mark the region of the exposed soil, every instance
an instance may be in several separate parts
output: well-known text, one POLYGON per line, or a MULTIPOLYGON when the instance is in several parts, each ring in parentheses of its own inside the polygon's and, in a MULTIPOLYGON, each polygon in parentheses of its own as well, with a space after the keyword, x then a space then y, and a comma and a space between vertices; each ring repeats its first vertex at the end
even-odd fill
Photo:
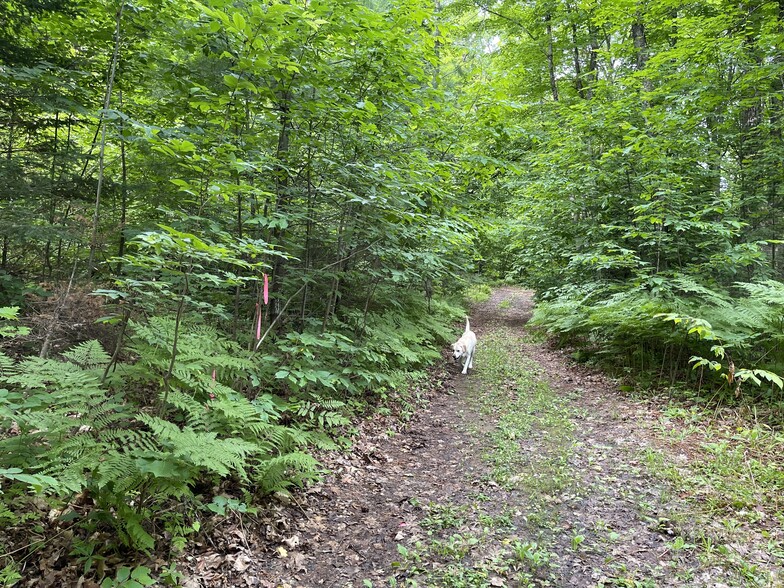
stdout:
MULTIPOLYGON (((258 519, 251 529, 228 524, 225 537, 182 562, 180 569, 191 569, 185 586, 341 587, 407 585, 502 586, 542 585, 578 588, 603 585, 724 587, 741 585, 723 568, 698 561, 695 550, 672 547, 673 537, 689 534, 672 522, 668 512, 680 500, 649 472, 642 458, 647 448, 672 451, 659 443, 653 427, 659 417, 657 406, 623 397, 611 379, 570 362, 565 355, 528 335, 526 324, 532 309, 532 292, 502 287, 472 311, 471 323, 479 338, 475 371, 465 377, 446 358, 430 401, 404 426, 385 418, 365 425, 352 452, 330 456, 325 464, 330 471, 323 482, 292 499, 282 498, 277 508, 258 519), (514 361, 529 362, 559 396, 568 400, 571 423, 565 469, 573 479, 557 494, 534 494, 529 487, 495 483, 487 456, 487 436, 498 426, 493 411, 481 411, 474 401, 482 385, 482 339, 498 332, 514 341, 519 356, 514 361), (447 554, 446 542, 473 536, 481 537, 481 543, 460 560, 461 567, 474 569, 473 583, 433 583, 428 571, 443 569, 449 557, 436 558, 432 552, 415 562, 417 550, 434 541, 447 554), (546 546, 546 565, 532 570, 527 584, 498 564, 505 549, 518 544, 546 546), (433 530, 434 516, 441 516, 442 528, 433 530)), ((518 445, 529 477, 549 474, 535 472, 536 455, 544 451, 535 430, 518 445)), ((685 455, 667 454, 673 460, 687 459, 685 455)))

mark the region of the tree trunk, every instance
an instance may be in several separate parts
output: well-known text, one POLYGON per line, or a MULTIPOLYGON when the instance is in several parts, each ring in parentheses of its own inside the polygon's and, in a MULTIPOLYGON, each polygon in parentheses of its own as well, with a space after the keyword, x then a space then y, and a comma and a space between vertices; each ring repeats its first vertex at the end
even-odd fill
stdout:
MULTIPOLYGON (((121 169, 122 180, 121 189, 121 203, 118 254, 118 258, 124 255, 126 246, 125 231, 127 219, 128 197, 127 174, 126 146, 124 138, 124 125, 121 118, 120 126, 121 169)), ((122 108, 123 101, 122 96, 122 91, 120 90, 119 95, 120 107, 122 108)), ((118 264, 117 273, 119 274, 123 268, 121 260, 118 264)))
MULTIPOLYGON (((631 34, 635 50, 635 69, 640 72, 644 70, 649 57, 648 52, 648 47, 645 24, 642 21, 642 15, 638 10, 637 19, 631 26, 631 34)), ((646 76, 642 78, 643 89, 647 92, 652 91, 653 87, 651 80, 646 76)))
MULTIPOLYGON (((10 111, 9 115, 8 136, 8 141, 6 151, 6 158, 9 162, 12 160, 15 124, 15 105, 12 97, 9 105, 10 111)), ((8 235, 3 235, 2 257, 1 262, 3 270, 7 269, 10 241, 8 235)), ((11 202, 11 198, 9 195, 9 205, 11 202)))
POLYGON ((647 52, 647 41, 645 31, 645 27, 641 20, 641 15, 638 14, 638 20, 631 25, 631 34, 635 50, 635 64, 637 71, 642 71, 646 65, 648 57, 647 52))
MULTIPOLYGON (((292 97, 290 90, 285 90, 280 93, 280 101, 278 106, 280 114, 279 119, 280 126, 276 151, 276 158, 277 162, 274 170, 276 189, 276 200, 275 211, 279 214, 285 214, 289 209, 290 201, 289 186, 290 182, 289 173, 290 137, 291 126, 290 113, 290 105, 292 97)), ((275 256, 273 264, 271 289, 276 291, 281 288, 286 269, 285 259, 279 256, 275 256)), ((272 231, 273 244, 280 248, 285 235, 285 229, 278 224, 272 231)), ((279 297, 274 296, 270 304, 270 320, 275 322, 281 311, 279 304, 279 297)))
MULTIPOLYGON (((59 126, 59 110, 55 117, 52 159, 50 171, 50 196, 49 209, 47 219, 50 231, 54 224, 55 220, 56 208, 54 189, 56 177, 56 169, 59 126)), ((44 250, 44 265, 46 278, 51 279, 52 273, 51 254, 52 238, 48 235, 44 250)))
POLYGON ((552 26, 552 19, 551 14, 548 13, 545 17, 546 29, 548 40, 546 54, 548 65, 549 78, 551 93, 554 101, 558 101, 559 99, 557 84, 555 73, 554 56, 554 44, 552 26))
POLYGON ((340 273, 343 267, 343 254, 344 236, 347 217, 347 213, 345 210, 342 215, 338 231, 338 236, 336 262, 337 267, 330 292, 327 298, 327 303, 322 324, 322 331, 324 331, 331 316, 337 306, 338 296, 340 284, 340 273))
POLYGON ((114 40, 114 47, 107 84, 102 115, 101 138, 99 152, 99 171, 96 192, 91 240, 88 262, 88 276, 92 277, 94 273, 94 267, 97 250, 98 232, 98 226, 100 215, 100 207, 102 187, 104 179, 106 137, 107 127, 105 113, 110 108, 112 90, 117 66, 121 36, 120 37, 122 15, 124 8, 124 1, 117 10, 114 40))
POLYGON ((587 85, 586 94, 586 98, 590 101, 594 95, 594 87, 598 80, 597 56, 600 46, 598 40, 596 29, 591 25, 589 25, 590 44, 588 64, 585 80, 587 85))
POLYGON ((582 73, 579 55, 579 50, 577 38, 577 27, 575 23, 571 23, 571 27, 573 47, 573 59, 575 71, 575 87, 578 94, 581 98, 586 99, 586 94, 583 85, 582 73))
MULTIPOLYGON (((306 227, 304 248, 303 265, 304 274, 307 275, 310 270, 311 262, 311 246, 313 226, 314 204, 314 199, 312 175, 312 147, 308 148, 306 179, 307 198, 306 213, 306 227)), ((309 292, 308 281, 304 285, 301 304, 300 317, 301 328, 304 328, 306 317, 307 303, 309 292)), ((309 125, 309 136, 312 137, 313 127, 312 120, 309 125)))
POLYGON ((573 64, 575 75, 575 88, 580 98, 585 99, 586 94, 583 82, 583 76, 579 52, 578 28, 576 23, 578 16, 569 2, 566 2, 566 8, 570 24, 570 28, 572 47, 573 64))

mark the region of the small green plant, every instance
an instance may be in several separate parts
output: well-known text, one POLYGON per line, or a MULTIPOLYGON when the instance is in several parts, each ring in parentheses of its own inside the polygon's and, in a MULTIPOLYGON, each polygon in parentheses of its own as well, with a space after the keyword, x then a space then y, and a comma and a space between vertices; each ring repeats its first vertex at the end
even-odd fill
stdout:
POLYGON ((445 540, 434 540, 430 547, 431 551, 439 556, 452 558, 456 560, 460 560, 467 556, 475 546, 479 544, 479 538, 470 535, 466 536, 458 533, 450 536, 445 540))
POLYGON ((214 497, 212 501, 204 506, 204 508, 218 515, 225 516, 229 512, 256 514, 258 510, 257 508, 249 506, 245 503, 234 498, 219 495, 214 497))
POLYGON ((465 508, 450 504, 441 505, 432 503, 427 506, 428 515, 421 523, 423 528, 434 530, 441 530, 451 528, 456 528, 462 525, 464 521, 463 512, 465 508))
POLYGON ((10 588, 18 583, 18 581, 22 579, 22 575, 19 573, 18 566, 12 562, 4 566, 0 571, 0 587, 5 588, 10 588))
POLYGON ((516 540, 510 545, 513 557, 516 563, 525 565, 533 571, 549 565, 551 554, 535 541, 524 541, 516 540))
POLYGON ((101 588, 143 588, 154 585, 156 582, 150 575, 151 570, 144 566, 133 568, 123 566, 118 569, 114 578, 105 578, 101 584, 101 588))
POLYGON ((586 539, 585 535, 576 533, 572 536, 571 541, 571 548, 575 551, 579 550, 580 547, 586 539))
POLYGON ((508 511, 494 516, 485 514, 481 512, 478 515, 478 519, 481 524, 490 529, 502 528, 503 529, 510 529, 514 527, 511 513, 508 511))
POLYGON ((482 283, 475 283, 477 284, 472 284, 465 289, 463 295, 471 304, 477 304, 485 301, 489 299, 492 293, 492 289, 488 284, 482 283))
MULTIPOLYGON (((0 307, 0 338, 10 338, 18 336, 24 336, 30 333, 30 329, 27 327, 18 326, 5 322, 18 321, 19 307, 13 306, 15 307, 0 307)), ((2 365, 0 362, 0 369, 2 369, 2 365)))
POLYGON ((685 538, 679 535, 669 545, 670 549, 674 551, 680 551, 694 549, 695 545, 687 542, 685 538))
POLYGON ((423 554, 422 544, 418 543, 414 547, 409 548, 401 544, 397 544, 396 548, 401 560, 392 562, 391 567, 398 569, 403 569, 413 573, 418 569, 417 566, 422 560, 423 554))
POLYGON ((103 570, 106 557, 99 552, 99 547, 94 541, 77 538, 74 539, 70 555, 79 559, 83 564, 83 573, 88 574, 94 567, 99 570, 103 570))
POLYGON ((179 586, 184 577, 184 573, 177 571, 175 563, 172 563, 160 571, 159 580, 166 585, 171 586, 179 586))

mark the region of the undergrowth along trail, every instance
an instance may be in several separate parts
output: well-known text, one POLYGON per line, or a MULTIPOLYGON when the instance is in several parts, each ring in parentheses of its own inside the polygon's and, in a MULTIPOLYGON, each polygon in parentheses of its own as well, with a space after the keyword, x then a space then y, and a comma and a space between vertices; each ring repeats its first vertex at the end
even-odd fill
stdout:
POLYGON ((669 422, 657 404, 622 397, 610 379, 569 363, 562 353, 550 349, 525 326, 531 310, 532 293, 517 288, 500 288, 472 311, 472 323, 479 337, 475 371, 465 378, 451 365, 446 383, 453 393, 439 392, 404 428, 384 419, 382 427, 368 427, 359 437, 351 455, 336 455, 328 465, 332 473, 286 512, 296 520, 292 526, 273 516, 265 527, 270 546, 251 557, 259 586, 445 586, 449 587, 518 586, 740 587, 781 585, 782 522, 775 512, 763 513, 756 519, 703 508, 697 499, 689 500, 701 468, 670 443, 669 422), (679 477, 673 476, 667 464, 679 464, 679 477))

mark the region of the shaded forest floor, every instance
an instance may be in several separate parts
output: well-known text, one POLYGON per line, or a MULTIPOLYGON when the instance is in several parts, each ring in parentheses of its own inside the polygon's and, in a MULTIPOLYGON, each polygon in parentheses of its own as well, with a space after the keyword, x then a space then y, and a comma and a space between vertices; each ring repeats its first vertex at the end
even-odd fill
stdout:
POLYGON ((784 579, 784 536, 780 504, 760 494, 758 508, 719 509, 708 484, 693 468, 704 456, 694 436, 680 435, 686 421, 661 402, 625 397, 611 379, 570 362, 561 351, 551 349, 526 327, 532 306, 531 292, 503 287, 472 310, 472 324, 479 338, 475 371, 464 377, 455 365, 446 363, 431 377, 429 401, 422 403, 406 425, 384 415, 363 425, 352 452, 327 457, 328 474, 321 483, 292 498, 284 497, 266 513, 227 523, 178 565, 187 575, 184 586, 338 587, 387 586, 630 586, 692 586, 696 587, 781 586, 784 579))

